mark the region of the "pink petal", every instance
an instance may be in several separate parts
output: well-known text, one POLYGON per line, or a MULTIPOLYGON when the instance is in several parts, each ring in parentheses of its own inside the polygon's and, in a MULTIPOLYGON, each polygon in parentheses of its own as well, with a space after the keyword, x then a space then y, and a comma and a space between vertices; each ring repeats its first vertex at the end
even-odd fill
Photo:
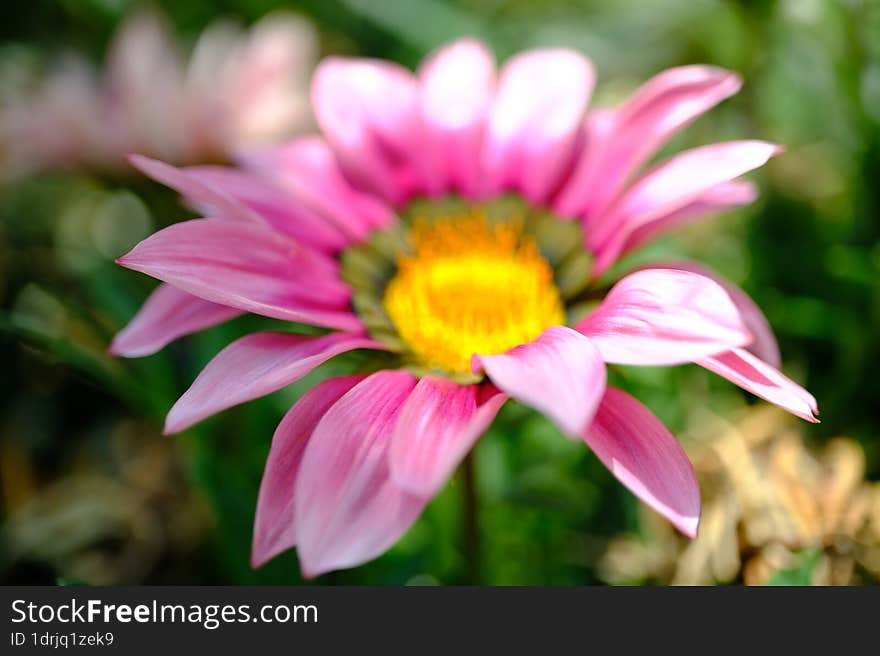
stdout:
MULTIPOLYGON (((226 43, 215 43, 215 51, 206 53, 204 59, 213 58, 213 70, 203 71, 202 88, 197 87, 191 76, 189 86, 193 95, 201 94, 219 99, 229 118, 224 126, 215 126, 223 131, 222 138, 232 147, 239 144, 273 143, 312 126, 312 121, 307 94, 308 82, 317 54, 317 34, 307 19, 282 11, 271 12, 251 26, 246 36, 226 43)), ((194 53, 194 59, 202 41, 209 32, 210 26, 201 36, 194 53)), ((193 74, 193 60, 189 72, 193 74)))
POLYGON ((547 415, 569 436, 578 437, 590 422, 605 388, 606 370, 600 354, 596 347, 583 335, 567 327, 558 326, 549 328, 533 341, 499 355, 473 355, 472 367, 477 374, 482 368, 498 388, 518 401, 547 415))
POLYGON ((577 143, 580 137, 584 114, 594 83, 594 73, 591 63, 576 51, 563 49, 525 51, 511 59, 501 71, 496 95, 490 113, 483 158, 489 194, 511 188, 519 190, 533 203, 541 203, 555 190, 573 160, 577 143))
POLYGON ((329 57, 324 59, 315 71, 312 88, 312 100, 317 119, 322 131, 338 156, 346 172, 360 184, 372 190, 394 205, 401 204, 422 187, 423 180, 414 168, 417 164, 421 139, 415 79, 409 71, 393 63, 376 60, 329 57))
POLYGON ((112 355, 127 357, 140 357, 153 354, 175 339, 221 323, 241 314, 240 310, 209 302, 166 284, 161 284, 147 299, 139 311, 126 327, 115 336, 109 350, 112 355))
POLYGON ((712 279, 719 283, 726 291, 737 308, 744 323, 753 336, 753 340, 746 349, 765 362, 776 368, 780 368, 781 358, 777 341, 770 325, 763 313, 757 305, 745 292, 716 273, 698 264, 689 262, 665 262, 654 265, 659 268, 674 269, 692 272, 712 279))
POLYGON ((618 389, 609 387, 596 413, 595 420, 584 434, 584 440, 608 469, 633 493, 668 519, 687 536, 696 538, 701 506, 699 486, 692 466, 686 454, 676 439, 648 409, 632 397, 618 389))
POLYGON ((184 170, 163 162, 138 155, 129 155, 129 161, 145 175, 175 190, 187 199, 193 206, 213 208, 217 215, 226 218, 261 223, 262 219, 253 211, 222 191, 193 178, 184 170))
POLYGON ((480 187, 479 157, 485 123, 495 84, 495 62, 492 53, 480 42, 470 39, 462 39, 443 48, 428 59, 419 70, 420 92, 420 105, 428 148, 425 156, 432 158, 436 176, 442 189, 452 187, 469 196, 477 194, 480 187))
POLYGON ((746 390, 810 422, 817 423, 818 408, 815 398, 807 391, 785 376, 775 368, 764 362, 744 349, 737 348, 724 353, 696 360, 698 364, 727 379, 746 390))
POLYGON ((615 285, 600 306, 577 326, 577 330, 588 336, 600 351, 605 362, 620 364, 657 365, 685 363, 750 343, 752 339, 737 308, 727 293, 720 285, 709 278, 685 271, 666 269, 646 269, 628 275, 615 285))
POLYGON ((570 173, 553 202, 553 207, 558 215, 570 217, 580 217, 588 230, 590 225, 591 214, 584 212, 590 198, 598 192, 594 182, 602 172, 604 164, 604 153, 613 138, 617 115, 614 111, 602 108, 589 110, 584 125, 583 142, 577 150, 576 159, 570 173))
MULTIPOLYGON (((229 167, 213 166, 196 166, 182 169, 191 179, 228 196, 253 211, 270 226, 291 237, 299 243, 326 252, 337 252, 350 244, 351 240, 331 222, 301 203, 285 189, 259 177, 229 167)), ((209 215, 222 210, 204 202, 196 202, 195 207, 209 215)))
POLYGON ((122 24, 112 40, 107 56, 106 84, 115 92, 124 95, 118 101, 129 99, 134 100, 151 90, 155 92, 173 81, 180 82, 180 63, 175 47, 175 40, 170 32, 167 20, 158 11, 144 10, 134 14, 122 24), (134 97, 129 98, 127 91, 134 97))
POLYGON ((303 455, 295 490, 295 530, 301 567, 305 577, 313 577, 325 572, 359 565, 381 554, 393 545, 409 528, 425 506, 427 499, 404 492, 392 480, 389 469, 389 447, 401 409, 415 384, 415 379, 404 370, 376 372, 350 390, 325 414, 315 429, 303 455))
POLYGON ((669 69, 659 74, 647 82, 621 107, 614 111, 614 127, 589 155, 597 164, 586 174, 574 177, 567 183, 558 200, 558 207, 563 213, 595 216, 605 211, 637 168, 651 157, 669 138, 701 114, 739 90, 742 80, 734 73, 710 66, 693 65, 669 69))
POLYGON ((177 168, 161 162, 135 155, 130 158, 131 162, 146 174, 181 193, 189 205, 198 211, 214 216, 264 223, 306 245, 323 251, 336 252, 351 243, 331 222, 301 204, 287 192, 267 181, 229 167, 213 166, 201 166, 177 168))
MULTIPOLYGON (((102 136, 93 143, 93 148, 106 151, 106 155, 136 151, 147 152, 155 156, 177 161, 191 156, 191 134, 184 118, 188 109, 181 60, 166 20, 156 11, 147 10, 138 12, 125 20, 110 45, 104 77, 101 113, 92 117, 102 136)), ((119 165, 114 156, 112 166, 119 165)))
POLYGON ((351 331, 362 330, 361 322, 349 311, 350 290, 339 278, 338 264, 322 255, 304 248, 269 228, 253 223, 199 219, 171 225, 142 241, 118 261, 122 266, 148 274, 206 300, 270 317, 351 331))
POLYGON ((118 152, 111 151, 111 140, 104 129, 96 125, 95 116, 103 111, 99 81, 89 62, 69 55, 41 84, 23 93, 5 93, 0 119, 0 131, 3 145, 4 179, 7 183, 36 171, 59 167, 64 168, 87 166, 110 168, 119 168, 118 152))
POLYGON ((294 495, 299 468, 305 448, 317 424, 332 405, 355 385, 364 379, 362 375, 327 379, 304 394, 287 413, 275 431, 260 487, 255 520, 251 561, 253 567, 259 567, 278 554, 296 544, 294 516, 294 495))
POLYGON ((357 241, 363 240, 372 229, 389 227, 397 219, 391 209, 374 195, 355 190, 344 176, 334 153, 325 141, 318 137, 306 137, 291 142, 285 145, 242 153, 241 158, 245 166, 261 175, 272 179, 292 193, 302 204, 331 221, 344 233, 357 241))
MULTIPOLYGON (((680 226, 716 213, 752 203, 758 196, 758 189, 753 183, 743 180, 733 180, 716 186, 706 191, 689 204, 669 214, 655 219, 632 232, 624 243, 620 251, 620 256, 668 231, 680 226)), ((606 260, 609 256, 600 251, 596 259, 606 260)), ((618 254, 610 254, 615 260, 618 254)))
POLYGON ((397 424, 390 450, 390 463, 392 476, 396 484, 405 491, 424 497, 431 497, 438 493, 461 461, 494 418, 507 396, 497 392, 482 404, 478 404, 478 387, 474 385, 463 386, 445 378, 426 376, 421 379, 404 405, 397 424))
POLYGON ((705 146, 684 152, 664 162, 640 179, 605 213, 591 225, 586 237, 592 251, 603 254, 605 261, 596 265, 598 275, 620 254, 631 235, 644 226, 678 211, 696 201, 710 189, 763 165, 772 156, 780 151, 779 146, 759 141, 738 141, 705 146))
POLYGON ((257 333, 238 339, 225 348, 207 364, 191 386, 169 411, 165 424, 164 434, 177 433, 211 415, 238 404, 269 394, 303 377, 320 364, 341 353, 358 348, 385 349, 383 345, 369 338, 343 333, 338 333, 315 337, 285 333, 257 333))

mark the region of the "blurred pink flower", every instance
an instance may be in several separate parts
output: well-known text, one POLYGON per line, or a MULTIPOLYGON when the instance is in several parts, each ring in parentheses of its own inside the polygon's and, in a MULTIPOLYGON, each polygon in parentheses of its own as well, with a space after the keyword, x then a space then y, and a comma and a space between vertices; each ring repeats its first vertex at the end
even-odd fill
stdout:
POLYGON ((812 396, 778 371, 778 349, 765 318, 744 293, 694 265, 674 264, 631 272, 604 295, 595 280, 619 255, 677 224, 754 199, 755 187, 737 178, 767 161, 779 148, 757 140, 714 144, 682 153, 635 177, 634 173, 680 128, 739 88, 737 75, 707 66, 686 66, 658 74, 620 108, 587 110, 595 74, 583 55, 563 49, 527 51, 508 61, 496 76, 495 60, 481 43, 463 39, 432 55, 416 74, 385 61, 330 58, 318 66, 312 88, 312 103, 323 134, 247 154, 240 169, 209 167, 176 168, 144 157, 133 159, 142 171, 176 189, 208 218, 176 224, 146 239, 118 262, 164 281, 111 347, 125 356, 151 354, 173 339, 245 312, 327 328, 330 334, 315 336, 273 332, 252 334, 229 345, 211 361, 166 417, 166 433, 178 432, 216 412, 282 388, 344 350, 373 349, 382 354, 359 375, 329 379, 307 392, 288 412, 275 433, 259 496, 252 554, 256 566, 296 544, 305 576, 357 565, 380 555, 404 534, 510 397, 545 414, 571 439, 583 440, 623 484, 689 536, 696 534, 701 500, 693 469, 679 443, 651 412, 628 394, 606 385, 606 364, 671 365, 694 362, 811 422, 817 405, 812 396))
POLYGON ((128 170, 126 155, 136 151, 183 165, 228 160, 232 152, 245 146, 273 142, 302 132, 312 125, 306 90, 316 54, 315 32, 304 19, 281 13, 270 15, 245 32, 230 22, 216 22, 201 34, 189 60, 185 64, 162 16, 151 11, 136 13, 120 27, 110 47, 105 71, 99 76, 85 60, 69 55, 46 80, 36 82, 30 93, 8 99, 0 111, 0 142, 8 175, 19 175, 38 170, 61 168, 83 168, 103 170, 128 170))

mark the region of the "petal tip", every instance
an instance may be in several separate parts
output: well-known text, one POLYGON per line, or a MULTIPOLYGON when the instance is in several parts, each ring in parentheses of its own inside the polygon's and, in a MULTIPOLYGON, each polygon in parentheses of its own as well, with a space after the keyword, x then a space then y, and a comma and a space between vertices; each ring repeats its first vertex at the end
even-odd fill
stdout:
POLYGON ((721 84, 729 95, 733 95, 739 92, 743 84, 743 77, 737 72, 725 69, 719 69, 721 84))
POLYGON ((189 427, 190 424, 176 416, 175 407, 172 407, 167 416, 162 431, 162 435, 166 436, 170 436, 178 433, 189 427))
POLYGON ((673 524, 687 537, 691 539, 697 539, 699 532, 700 517, 698 515, 693 517, 685 517, 680 519, 673 524))
POLYGON ((118 266, 132 270, 140 270, 136 267, 140 264, 139 259, 135 253, 137 246, 135 246, 132 250, 116 259, 115 262, 118 266))
POLYGON ((153 177, 153 173, 156 169, 158 167, 165 165, 165 163, 138 153, 131 153, 126 156, 127 162, 142 173, 150 177, 153 177))
POLYGON ((256 570, 260 568, 275 557, 278 554, 273 553, 262 544, 258 544, 258 540, 256 538, 253 544, 249 563, 251 568, 256 570))
POLYGON ((148 356, 157 352, 161 349, 161 345, 149 344, 138 342, 136 338, 133 338, 130 332, 126 327, 113 337, 110 344, 105 348, 108 356, 120 358, 139 358, 148 356))
POLYGON ((467 35, 457 39, 439 49, 438 52, 448 52, 454 50, 465 50, 473 52, 479 52, 479 54, 492 56, 492 51, 484 41, 477 37, 472 35, 467 35))
POLYGON ((325 566, 306 564, 301 554, 300 555, 300 571, 303 578, 308 580, 312 580, 332 570, 334 568, 329 568, 325 566))

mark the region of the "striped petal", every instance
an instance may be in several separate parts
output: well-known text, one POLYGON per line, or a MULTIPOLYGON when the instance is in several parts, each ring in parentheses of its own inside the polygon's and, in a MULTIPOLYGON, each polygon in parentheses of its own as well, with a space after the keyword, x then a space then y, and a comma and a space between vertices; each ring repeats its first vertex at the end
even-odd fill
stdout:
POLYGON ((569 328, 558 326, 548 329, 533 341, 499 355, 473 355, 473 366, 475 374, 484 368, 487 375, 498 388, 518 401, 547 415, 570 437, 578 437, 589 424, 605 389, 606 370, 598 349, 583 335, 569 328))
POLYGON ((407 70, 393 63, 377 60, 328 57, 316 69, 312 86, 312 101, 318 123, 347 173, 360 184, 370 189, 395 206, 404 202, 414 193, 424 189, 424 179, 416 169, 420 163, 417 157, 422 136, 417 106, 417 87, 414 76, 407 70))
POLYGON ((565 49, 530 50, 514 57, 501 69, 496 95, 490 110, 483 156, 484 172, 489 194, 512 188, 521 191, 532 203, 542 203, 557 188, 574 159, 586 107, 592 92, 595 77, 592 64, 578 52, 565 49))
POLYGON ((122 266, 145 273, 209 301, 275 318, 352 331, 361 330, 361 323, 349 310, 350 289, 340 281, 337 263, 292 241, 267 227, 252 223, 200 219, 175 224, 158 232, 141 242, 118 261, 122 266))
POLYGON ((645 226, 682 210, 712 189, 766 163, 769 158, 781 151, 777 145, 759 141, 737 141, 705 146, 684 152, 662 163, 640 179, 605 213, 594 222, 587 233, 588 244, 593 252, 602 255, 602 262, 597 262, 595 275, 598 275, 618 257, 633 234, 645 226))
POLYGON ((418 383, 403 408, 396 427, 390 453, 392 477, 403 490, 422 496, 431 497, 438 493, 461 461, 494 418, 507 396, 492 389, 484 400, 481 388, 474 385, 463 386, 445 378, 425 376, 418 383))
POLYGON ((406 371, 380 371, 370 376, 354 387, 328 410, 315 429, 303 455, 296 482, 294 506, 295 531, 301 568, 305 577, 313 577, 328 571, 356 566, 376 557, 392 546, 407 531, 426 505, 428 499, 407 493, 394 483, 390 473, 388 452, 398 417, 415 384, 415 379, 406 371))
POLYGON ((783 375, 780 371, 743 349, 731 349, 730 351, 697 360, 697 364, 729 380, 744 389, 812 423, 818 423, 818 408, 816 400, 812 395, 796 383, 783 375))
POLYGON ((668 519, 687 536, 696 537, 701 505, 699 488, 693 468, 683 448, 663 424, 643 405, 621 390, 609 387, 599 406, 593 423, 584 434, 584 440, 614 475, 637 496, 668 519))
POLYGON ((710 66, 694 65, 667 69, 647 82, 621 107, 609 112, 612 118, 600 138, 588 143, 584 155, 595 164, 583 169, 581 174, 573 176, 562 191, 557 202, 561 212, 580 215, 589 221, 604 212, 616 198, 637 169, 653 155, 670 138, 697 117, 739 90, 742 80, 734 73, 710 66))
POLYGON ((241 310, 210 302, 166 284, 160 284, 144 303, 138 312, 128 325, 115 336, 109 349, 112 355, 127 357, 143 357, 157 352, 169 343, 180 337, 202 330, 231 319, 241 314, 241 310))
MULTIPOLYGON (((267 179, 234 168, 218 166, 194 166, 180 170, 193 180, 230 198, 256 213, 266 224, 304 245, 324 252, 335 253, 349 245, 353 241, 332 222, 306 206, 284 188, 267 179)), ((195 208, 207 215, 212 215, 221 210, 207 203, 190 201, 195 208)))
POLYGON ((278 183, 286 189, 304 205, 332 222, 342 232, 355 241, 362 241, 372 229, 389 227, 397 219, 390 207, 374 195, 357 190, 347 180, 333 151, 326 141, 318 137, 305 137, 281 146, 248 151, 241 155, 241 160, 247 168, 278 183))
POLYGON ((256 333, 237 340, 224 349, 208 363, 190 387, 171 409, 166 419, 164 433, 170 434, 179 432, 211 415, 233 406, 274 392, 303 377, 320 364, 341 353, 358 348, 385 349, 383 345, 368 338, 344 333, 338 333, 317 337, 283 333, 256 333))
POLYGON ((495 62, 492 53, 480 42, 470 39, 462 39, 445 47, 426 60, 419 72, 420 93, 419 100, 428 148, 425 156, 430 158, 440 190, 455 189, 469 196, 475 196, 480 190, 480 150, 487 117, 495 86, 495 62))
POLYGON ((598 308, 577 326, 577 330, 588 336, 607 363, 645 365, 665 365, 691 362, 698 358, 723 352, 749 343, 752 338, 737 308, 725 290, 714 280, 691 272, 668 269, 645 269, 628 275, 615 285, 598 308))
POLYGON ((275 431, 260 486, 255 519, 251 561, 253 567, 259 567, 278 554, 296 544, 295 524, 294 519, 296 482, 305 448, 317 424, 328 410, 355 385, 363 379, 362 375, 329 379, 317 385, 304 394, 287 413, 275 431))
POLYGON ((781 364, 781 357, 777 341, 768 321, 759 307, 744 291, 708 268, 691 262, 665 262, 654 265, 655 267, 687 271, 710 278, 722 286, 736 306, 745 325, 753 336, 753 339, 746 349, 762 360, 775 368, 779 368, 781 364))

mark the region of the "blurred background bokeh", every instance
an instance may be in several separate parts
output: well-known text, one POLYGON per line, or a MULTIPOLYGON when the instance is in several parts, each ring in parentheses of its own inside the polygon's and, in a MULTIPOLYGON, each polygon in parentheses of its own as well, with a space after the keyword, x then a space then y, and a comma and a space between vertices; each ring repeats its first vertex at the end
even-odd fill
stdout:
POLYGON ((315 57, 331 53, 390 58, 412 67, 437 45, 466 34, 484 38, 502 60, 523 47, 567 44, 592 57, 600 75, 593 103, 614 104, 661 68, 705 62, 739 71, 744 89, 679 135, 667 151, 724 139, 757 138, 783 143, 787 151, 753 176, 763 191, 753 206, 687 227, 635 254, 628 264, 684 256, 704 261, 744 288, 764 310, 779 339, 786 372, 818 398, 822 423, 814 426, 790 418, 698 367, 622 368, 617 376, 677 434, 696 465, 705 501, 700 538, 690 543, 628 493, 584 446, 562 439, 548 420, 510 403, 476 449, 477 535, 469 535, 465 483, 456 476, 402 542, 370 565, 317 579, 327 584, 598 584, 677 583, 878 584, 880 575, 880 2, 873 0, 714 1, 606 0, 306 0, 167 0, 146 5, 134 0, 35 0, 0 5, 0 340, 0 581, 7 583, 295 584, 301 582, 293 551, 256 571, 248 563, 257 488, 274 427, 291 403, 315 381, 350 367, 342 357, 274 395, 230 410, 171 439, 159 435, 164 414, 209 359, 232 339, 252 331, 260 319, 243 317, 174 343, 159 354, 137 361, 108 357, 107 345, 155 285, 149 278, 115 266, 113 260, 155 229, 192 216, 170 191, 139 176, 121 156, 133 148, 183 163, 223 162, 238 145, 310 130, 304 92, 315 57), (257 92, 246 84, 265 61, 274 62, 257 92), (120 53, 122 24, 136 52, 120 53), (137 117, 134 129, 118 117, 137 117))

